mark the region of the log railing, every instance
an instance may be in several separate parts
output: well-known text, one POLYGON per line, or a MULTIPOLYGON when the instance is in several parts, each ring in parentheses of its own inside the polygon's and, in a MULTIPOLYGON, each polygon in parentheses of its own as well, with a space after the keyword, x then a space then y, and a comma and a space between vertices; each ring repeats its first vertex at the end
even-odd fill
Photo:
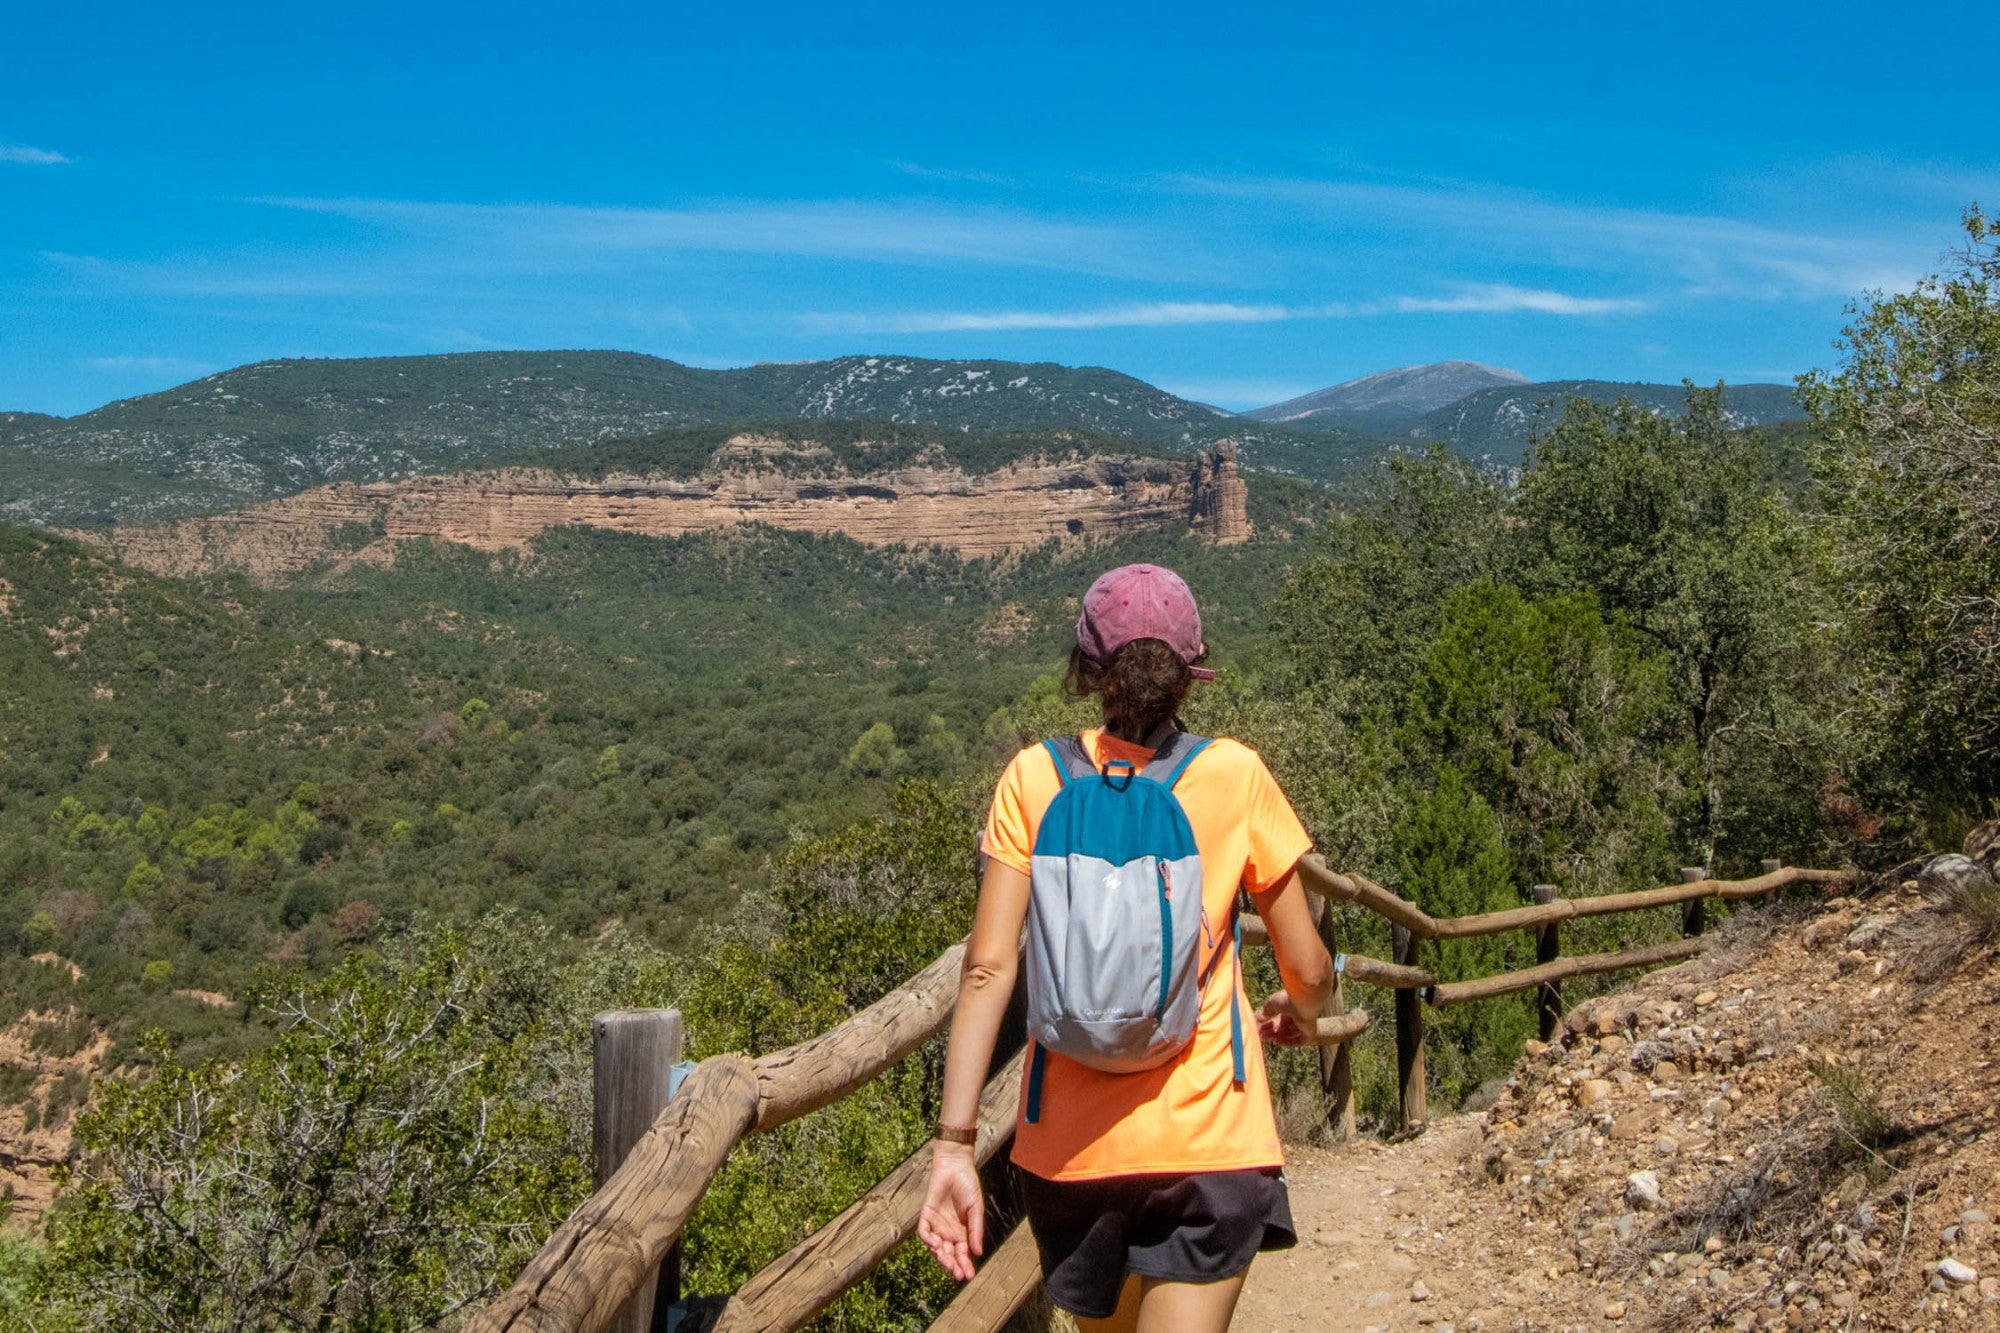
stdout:
MULTIPOLYGON (((727 1053, 703 1060, 592 1195, 550 1238, 509 1289, 470 1322, 471 1329, 590 1333, 635 1325, 647 1308, 644 1295, 706 1189, 738 1142, 838 1101, 907 1057, 944 1030, 955 1001, 964 948, 961 942, 855 1017, 801 1044, 757 1058, 727 1053)), ((1337 960, 1334 1011, 1319 1019, 1308 1041, 1320 1046, 1329 1123, 1352 1132, 1353 1114, 1346 1047, 1370 1024, 1367 1010, 1345 1008, 1349 980, 1394 991, 1401 1128, 1412 1133, 1424 1122, 1423 1004, 1442 1007, 1538 989, 1545 1039, 1560 1012, 1560 984, 1565 979, 1654 965, 1700 953, 1706 900, 1743 900, 1794 885, 1838 882, 1840 872, 1765 865, 1760 876, 1738 881, 1715 880, 1700 869, 1685 871, 1680 885, 1569 900, 1540 885, 1530 906, 1457 918, 1437 918, 1360 875, 1334 872, 1313 854, 1299 864, 1323 938, 1332 941, 1330 902, 1353 903, 1391 924, 1394 961, 1342 953, 1337 960), (1563 958, 1558 935, 1562 920, 1682 904, 1684 939, 1644 948, 1563 958), (1422 942, 1469 938, 1515 930, 1535 932, 1537 965, 1489 977, 1441 984, 1422 964, 1422 942)), ((930 1167, 931 1147, 926 1143, 846 1211, 816 1230, 711 1311, 704 1329, 790 1330, 810 1320, 914 1232, 930 1167)), ((1016 1226, 931 1327, 957 1333, 992 1333, 1019 1309, 1039 1282, 1038 1262, 1026 1226, 1016 1226)), ((1012 1138, 1023 1061, 1017 1056, 1000 1065, 982 1092, 976 1158, 984 1163, 1012 1138)), ((1262 923, 1250 916, 1244 923, 1245 943, 1268 941, 1262 923)), ((599 1088, 632 1082, 599 1074, 599 1088)), ((660 1299, 672 1299, 670 1265, 660 1299)))

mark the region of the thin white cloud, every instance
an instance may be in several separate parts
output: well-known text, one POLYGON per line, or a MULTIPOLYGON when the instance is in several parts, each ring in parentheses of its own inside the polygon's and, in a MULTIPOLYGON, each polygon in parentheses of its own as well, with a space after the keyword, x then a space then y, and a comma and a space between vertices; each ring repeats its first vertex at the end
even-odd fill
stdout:
POLYGON ((67 164, 72 160, 62 153, 21 144, 0 143, 0 162, 33 165, 48 165, 67 164))
POLYGON ((964 183, 994 185, 1011 185, 1015 183, 1013 178, 995 173, 970 169, 940 168, 902 160, 891 160, 886 164, 898 172, 921 179, 950 183, 964 183))
POLYGON ((1123 277, 1164 276, 1175 262, 1171 245, 1122 225, 1052 219, 1000 208, 954 208, 929 202, 815 201, 729 204, 683 209, 602 208, 565 205, 473 205, 365 199, 276 198, 258 202, 347 218, 385 229, 408 243, 534 269, 627 266, 646 255, 711 252, 852 259, 889 263, 1036 267, 1123 277))
POLYGON ((117 290, 148 295, 288 299, 393 293, 400 285, 390 277, 350 264, 334 264, 325 268, 305 268, 300 261, 285 257, 248 256, 235 260, 204 256, 164 261, 117 260, 45 250, 41 258, 84 281, 117 290))
POLYGON ((1676 284, 1678 297, 1807 298, 1850 297, 1864 290, 1905 288, 1936 265, 1936 252, 1918 237, 1938 234, 1902 220, 1812 231, 1708 214, 1573 204, 1478 183, 1395 184, 1367 181, 1182 175, 1160 181, 1172 191, 1287 208, 1340 229, 1352 241, 1376 235, 1403 250, 1418 236, 1436 236, 1426 246, 1438 254, 1477 256, 1486 263, 1600 271, 1676 284))
POLYGON ((1443 296, 1405 296, 1359 303, 1333 302, 1298 306, 1197 301, 1134 303, 1064 311, 928 311, 868 313, 809 313, 799 316, 799 324, 813 333, 898 334, 1092 329, 1217 324, 1249 324, 1401 314, 1448 313, 1536 313, 1572 317, 1635 312, 1648 308, 1646 302, 1620 298, 1596 298, 1496 284, 1475 284, 1443 296))
POLYGON ((1510 313, 1525 312, 1569 316, 1585 316, 1639 312, 1649 308, 1649 302, 1636 299, 1581 297, 1553 291, 1526 289, 1503 284, 1475 284, 1450 297, 1400 297, 1382 307, 1396 313, 1510 313))
POLYGON ((86 358, 84 364, 94 369, 114 371, 196 376, 208 373, 216 368, 211 364, 187 358, 155 355, 110 355, 86 358))
POLYGON ((872 314, 858 313, 810 313, 800 316, 800 323, 810 331, 840 333, 926 333, 1049 330, 1083 330, 1122 327, 1153 327, 1198 324, 1275 322, 1338 313, 1330 308, 1297 309, 1278 305, 1250 305, 1210 302, 1151 302, 1066 311, 932 311, 872 314))

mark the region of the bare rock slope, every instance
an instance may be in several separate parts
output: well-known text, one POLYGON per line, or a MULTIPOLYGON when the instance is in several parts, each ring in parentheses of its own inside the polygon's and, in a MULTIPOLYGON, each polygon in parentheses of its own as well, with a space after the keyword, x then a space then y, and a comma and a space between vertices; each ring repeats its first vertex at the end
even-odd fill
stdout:
POLYGON ((1221 544, 1248 538, 1245 486, 1228 442, 1190 461, 1097 456, 1019 461, 980 476, 938 460, 865 476, 849 475, 830 459, 812 466, 811 447, 745 435, 729 440, 710 468, 690 478, 625 473, 582 479, 546 469, 520 468, 325 486, 237 512, 177 522, 79 533, 129 564, 174 577, 234 568, 265 582, 279 582, 309 567, 345 559, 384 560, 403 542, 427 537, 491 551, 519 548, 550 527, 586 526, 668 538, 752 522, 798 531, 838 533, 875 545, 942 546, 969 557, 987 557, 1056 541, 1091 540, 1184 522, 1221 544))

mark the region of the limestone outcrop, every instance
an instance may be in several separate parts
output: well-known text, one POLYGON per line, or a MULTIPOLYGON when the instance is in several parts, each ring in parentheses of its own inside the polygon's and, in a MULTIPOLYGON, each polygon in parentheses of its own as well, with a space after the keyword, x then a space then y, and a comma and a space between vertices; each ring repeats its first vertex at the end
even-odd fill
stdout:
POLYGON ((519 468, 320 487, 242 511, 171 523, 79 533, 129 564, 176 577, 234 568, 270 584, 331 561, 391 559, 397 544, 426 537, 489 551, 518 549, 549 527, 586 526, 650 536, 671 537, 747 523, 850 537, 874 545, 942 546, 967 557, 988 557, 1054 542, 1084 542, 1184 522, 1218 543, 1239 543, 1249 536, 1244 487, 1229 443, 1189 461, 1103 456, 1021 461, 979 476, 937 461, 856 477, 808 445, 745 437, 729 440, 702 474, 684 478, 630 473, 583 480, 546 469, 519 468))

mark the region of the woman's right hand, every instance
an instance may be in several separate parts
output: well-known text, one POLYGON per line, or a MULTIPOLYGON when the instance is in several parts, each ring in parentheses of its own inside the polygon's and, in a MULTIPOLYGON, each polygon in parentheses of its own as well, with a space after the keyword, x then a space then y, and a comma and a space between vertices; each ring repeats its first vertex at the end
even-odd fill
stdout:
POLYGON ((970 1146, 940 1141, 933 1143, 933 1166, 918 1223, 919 1235, 948 1273, 960 1282, 970 1280, 976 1271, 972 1260, 983 1253, 984 1194, 970 1146))
POLYGON ((1304 1043, 1308 1033, 1314 1029, 1317 1016, 1303 1015, 1289 991, 1281 989, 1269 996, 1262 1007, 1258 1027, 1260 1037, 1284 1045, 1296 1046, 1304 1043))

